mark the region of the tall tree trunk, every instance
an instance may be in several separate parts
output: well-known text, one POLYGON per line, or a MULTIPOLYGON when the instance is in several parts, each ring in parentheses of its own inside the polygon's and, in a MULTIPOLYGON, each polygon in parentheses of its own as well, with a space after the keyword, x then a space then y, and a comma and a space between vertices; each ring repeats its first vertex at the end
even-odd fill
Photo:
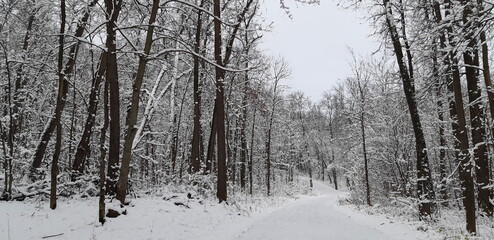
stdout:
MULTIPOLYGON (((267 135, 266 146, 266 182, 267 196, 270 196, 271 188, 271 135, 272 129, 271 131, 272 126, 273 116, 274 115, 272 112, 269 122, 267 135)), ((274 106, 273 109, 274 111, 274 106)))
POLYGON ((105 202, 105 194, 106 192, 105 187, 106 183, 105 160, 107 148, 105 145, 106 135, 109 123, 109 85, 108 81, 105 81, 104 92, 103 96, 104 106, 104 120, 100 135, 99 143, 100 147, 100 151, 99 164, 100 164, 99 175, 99 207, 98 211, 99 215, 99 222, 104 224, 105 220, 106 209, 105 202))
POLYGON ((335 168, 332 169, 333 178, 335 189, 336 190, 338 190, 337 173, 337 172, 335 168))
MULTIPOLYGON (((333 164, 335 164, 335 159, 334 142, 334 136, 333 125, 333 121, 334 120, 330 119, 329 127, 330 131, 331 147, 331 159, 333 164)), ((332 169, 332 173, 333 177, 335 190, 338 190, 337 173, 336 169, 334 166, 332 169)))
POLYGON ((149 55, 153 41, 153 36, 156 18, 159 7, 159 0, 153 0, 153 3, 149 19, 147 33, 144 48, 144 54, 139 56, 139 62, 136 77, 134 81, 130 108, 126 120, 126 125, 127 129, 125 137, 124 147, 120 172, 116 197, 123 204, 125 204, 125 199, 128 185, 127 185, 130 168, 130 163, 131 159, 133 142, 136 134, 137 128, 136 128, 141 88, 144 77, 147 61, 147 55, 149 55))
MULTIPOLYGON (((482 65, 484 81, 487 89, 487 93, 490 113, 491 121, 494 120, 494 93, 492 87, 492 83, 490 74, 489 57, 488 49, 485 30, 482 29, 480 35, 482 58, 482 65)), ((482 203, 479 202, 480 207, 485 211, 488 216, 493 216, 493 204, 488 200, 493 198, 492 189, 488 188, 481 188, 482 192, 478 194, 483 198, 482 203)), ((477 177, 480 173, 481 179, 481 186, 489 185, 490 180, 491 176, 491 165, 490 168, 488 162, 481 162, 482 169, 477 169, 477 177)), ((478 0, 478 11, 482 12, 484 9, 482 0, 478 0)), ((491 126, 491 134, 494 134, 494 126, 491 126)), ((484 141, 487 141, 487 137, 484 133, 484 141)), ((492 145, 492 138, 491 140, 491 147, 492 145)), ((487 158, 485 161, 489 161, 487 158)), ((482 108, 479 110, 483 111, 482 108)))
MULTIPOLYGON (((251 162, 247 160, 248 155, 247 134, 247 107, 248 103, 249 79, 249 71, 245 71, 244 76, 244 90, 242 102, 241 132, 240 141, 241 141, 240 164, 241 162, 240 171, 240 181, 241 189, 245 191, 246 171, 247 165, 249 168, 250 180, 252 177, 251 173, 252 169, 251 162)), ((252 42, 249 42, 249 32, 245 30, 244 36, 245 44, 247 45, 245 53, 247 57, 245 68, 248 69, 249 67, 249 57, 251 44, 257 39, 253 39, 252 42)), ((256 11, 255 9, 254 12, 246 22, 244 28, 249 29, 250 24, 256 11)), ((252 190, 250 190, 250 194, 252 194, 252 190)), ((255 122, 255 116, 254 119, 255 122)), ((251 146, 252 149, 252 143, 251 146)))
POLYGON ((215 67, 216 93, 215 106, 216 119, 215 126, 216 124, 217 147, 217 196, 220 202, 227 201, 227 174, 225 140, 225 123, 224 100, 224 82, 225 70, 220 66, 223 66, 222 54, 221 21, 221 11, 220 0, 214 0, 214 42, 214 53, 216 64, 219 65, 215 67))
POLYGON ((463 13, 463 22, 468 32, 466 35, 465 39, 468 44, 466 50, 463 54, 463 58, 465 65, 465 72, 467 83, 469 104, 472 140, 475 165, 478 187, 478 196, 477 196, 479 208, 490 217, 493 213, 493 206, 489 200, 492 196, 491 191, 488 186, 490 180, 489 167, 487 155, 487 150, 485 142, 485 129, 483 123, 485 116, 481 99, 481 91, 478 85, 479 77, 478 79, 479 58, 477 41, 473 31, 477 31, 475 22, 473 19, 473 11, 469 1, 463 1, 464 6, 463 13))
POLYGON ((117 182, 119 166, 120 140, 120 104, 118 74, 118 66, 116 52, 116 24, 121 8, 122 0, 105 0, 107 22, 106 23, 107 39, 106 37, 107 59, 107 64, 106 79, 109 83, 109 89, 110 97, 109 103, 110 107, 109 116, 110 116, 109 129, 110 136, 109 145, 107 175, 106 190, 108 195, 115 195, 117 192, 117 182))
MULTIPOLYGON (((170 148, 170 159, 172 163, 172 173, 174 172, 176 163, 176 158, 178 153, 178 149, 176 148, 175 141, 178 136, 176 130, 177 121, 176 106, 176 85, 177 77, 176 79, 177 74, 176 69, 178 68, 179 58, 178 52, 174 58, 174 71, 172 74, 170 100, 170 110, 169 121, 172 123, 170 129, 171 134, 168 135, 167 143, 169 144, 170 148)), ((182 172, 183 161, 180 166, 182 172)))
MULTIPOLYGON (((201 170, 201 165, 203 153, 201 151, 202 138, 201 119, 201 93, 200 64, 199 57, 194 55, 193 78, 193 89, 194 109, 193 118, 194 122, 193 129, 192 145, 191 152, 191 173, 196 173, 201 170)), ((194 52, 199 55, 201 49, 202 15, 202 11, 198 11, 197 16, 197 22, 195 35, 194 52)), ((204 7, 204 0, 200 0, 200 7, 204 7)))
MULTIPOLYGON (((38 168, 40 168, 42 162, 44 157, 45 152, 52 135, 56 127, 56 122, 55 118, 51 118, 47 124, 39 141, 34 154, 32 158, 32 163, 30 171, 30 179, 34 182, 37 178, 36 173, 38 168)), ((68 83, 66 79, 73 71, 75 65, 77 52, 80 41, 78 41, 73 45, 71 47, 69 53, 69 58, 63 69, 63 74, 65 77, 65 81, 64 85, 66 86, 61 93, 62 95, 62 99, 66 98, 68 91, 68 83)), ((74 36, 76 38, 81 38, 85 30, 86 25, 89 18, 91 8, 97 3, 97 0, 92 0, 89 4, 85 11, 83 17, 79 21, 74 36)), ((58 110, 63 111, 65 105, 65 101, 62 101, 60 106, 58 110)), ((55 116, 56 112, 52 115, 55 116)))
MULTIPOLYGON (((441 90, 442 80, 439 76, 437 60, 437 49, 434 47, 433 66, 433 73, 436 80, 435 84, 436 98, 437 98, 436 102, 438 115, 439 125, 439 158, 440 184, 438 187, 441 200, 442 200, 441 205, 448 207, 447 181, 446 170, 446 149, 447 147, 445 135, 444 123, 443 104, 441 90)), ((434 40, 434 46, 437 43, 434 40)))
MULTIPOLYGON (((441 205, 448 207, 447 181, 446 170, 446 151, 447 145, 445 136, 444 121, 443 105, 442 92, 442 85, 444 81, 443 73, 440 73, 440 66, 438 60, 438 38, 434 37, 432 41, 432 75, 435 80, 434 88, 436 96, 436 105, 438 114, 439 126, 439 160, 440 182, 438 186, 441 201, 442 199, 441 205)), ((440 8, 438 5, 439 9, 439 19, 431 19, 429 9, 426 9, 426 19, 432 23, 438 23, 442 17, 441 14, 440 8)), ((441 49, 444 44, 445 40, 444 32, 439 31, 439 45, 441 49)), ((434 16, 436 14, 435 10, 437 2, 433 2, 431 6, 432 6, 432 10, 434 16)), ((448 57, 444 51, 441 57, 446 58, 448 57)))
POLYGON ((272 102, 272 106, 271 113, 269 118, 268 123, 266 146, 266 178, 267 196, 270 196, 271 187, 271 183, 270 179, 271 175, 271 136, 273 123, 275 115, 276 105, 277 97, 276 99, 278 83, 280 79, 275 79, 274 88, 272 93, 273 95, 272 102))
MULTIPOLYGON (((242 114, 241 118, 240 141, 240 178, 240 186, 242 190, 245 190, 246 170, 248 149, 247 148, 247 138, 246 134, 247 126, 247 108, 248 92, 249 84, 248 71, 246 71, 244 78, 245 83, 244 84, 244 95, 242 101, 242 114)), ((246 68, 248 68, 248 63, 246 63, 246 68)), ((247 54, 248 56, 248 51, 247 54)))
MULTIPOLYGON (((454 50, 455 43, 452 32, 452 27, 448 26, 446 30, 441 32, 439 40, 444 53, 442 57, 444 65, 447 71, 445 75, 449 94, 449 109, 453 134, 456 140, 454 144, 456 150, 455 155, 458 160, 460 184, 462 189, 463 199, 463 203, 466 215, 466 229, 471 233, 476 233, 475 195, 473 178, 471 173, 472 167, 469 154, 469 146, 463 100, 460 79, 460 75, 458 67, 458 62, 456 58, 456 53, 447 49, 447 40, 454 50), (445 31, 449 33, 448 39, 445 31)), ((442 24, 442 17, 439 1, 434 1, 434 13, 437 24, 442 24)), ((445 2, 445 16, 450 15, 451 3, 447 0, 445 2)))
MULTIPOLYGON (((389 0, 383 0, 386 13, 386 21, 390 36, 393 43, 394 50, 399 68, 405 94, 410 114, 414 132, 416 149, 417 163, 417 189, 419 200, 419 213, 421 218, 429 216, 433 213, 435 194, 433 188, 427 153, 427 149, 418 111, 418 107, 415 97, 415 89, 413 81, 410 77, 410 74, 404 61, 403 49, 397 29, 394 20, 391 7, 389 0)), ((410 58, 409 61, 411 63, 410 58)))
MULTIPOLYGON (((0 124, 0 137, 2 141, 2 149, 4 157, 4 159, 3 166, 5 175, 10 172, 9 169, 10 154, 8 152, 6 142, 8 141, 7 139, 7 135, 4 129, 2 124, 0 124)), ((4 191, 0 196, 2 199, 6 200, 10 200, 12 195, 11 189, 9 187, 10 183, 9 182, 9 177, 5 176, 4 179, 4 191)))
POLYGON ((216 104, 213 109, 213 117, 212 117, 210 133, 209 137, 207 153, 206 158, 206 173, 211 173, 213 170, 213 163, 215 156, 214 151, 216 143, 217 136, 216 135, 216 117, 217 119, 216 110, 216 104))
POLYGON ((66 93, 68 90, 68 83, 63 73, 63 63, 64 45, 65 23, 66 19, 65 4, 65 0, 61 0, 60 5, 60 12, 61 10, 60 18, 61 22, 60 23, 59 48, 58 55, 58 64, 57 68, 58 76, 58 91, 57 102, 55 112, 56 134, 56 140, 52 163, 51 166, 51 177, 50 200, 50 209, 56 209, 57 203, 57 184, 58 168, 58 164, 61 148, 62 134, 61 115, 64 104, 66 100, 66 93))
MULTIPOLYGON (((223 84, 225 72, 225 70, 219 66, 226 66, 229 62, 232 54, 234 41, 235 41, 237 33, 240 27, 241 23, 254 0, 248 0, 248 1, 242 11, 237 17, 237 21, 233 28, 230 36, 227 42, 225 52, 225 56, 223 59, 221 52, 221 46, 222 42, 221 35, 221 22, 219 17, 221 14, 220 0, 214 0, 214 12, 215 20, 214 18, 215 42, 215 51, 214 53, 217 66, 215 67, 216 71, 216 80, 221 79, 221 88, 223 88, 223 84)), ((224 94, 221 90, 221 100, 216 99, 214 107, 212 120, 211 125, 211 132, 208 145, 208 150, 206 160, 206 172, 210 172, 214 156, 214 151, 215 143, 218 137, 217 133, 218 129, 217 125, 218 121, 225 122, 224 115, 221 120, 217 115, 220 111, 224 113, 224 103, 221 109, 217 109, 217 105, 216 102, 219 101, 224 102, 224 94)), ((218 85, 218 81, 216 81, 217 92, 215 93, 219 94, 218 85)))
MULTIPOLYGON (((489 62, 489 51, 487 43, 486 34, 485 30, 481 29, 480 38, 481 49, 482 55, 482 66, 484 82, 486 87, 489 107, 491 119, 491 124, 490 122, 491 128, 491 135, 494 135, 494 126, 492 125, 494 121, 494 91, 492 82, 491 78, 489 62)), ((483 0, 477 0, 479 8, 479 13, 483 13, 485 9, 483 0)), ((489 147, 492 152, 493 144, 493 140, 494 136, 490 136, 491 138, 489 142, 489 147)), ((492 155, 491 158, 492 160, 492 155)))
POLYGON ((257 109, 255 105, 252 107, 254 107, 252 115, 252 127, 251 132, 250 151, 249 162, 248 166, 249 176, 249 194, 252 195, 253 193, 253 165, 254 145, 255 135, 256 115, 257 109))
MULTIPOLYGON (((313 188, 313 184, 312 167, 309 149, 308 143, 306 135, 306 129, 302 118, 302 114, 300 111, 299 117, 300 115, 300 120, 302 123, 302 138, 304 142, 304 149, 306 154, 307 160, 307 165, 309 177, 309 185, 311 189, 313 188)), ((303 157, 302 153, 301 155, 301 159, 303 157)))
POLYGON ((370 192, 369 177, 368 162, 366 146, 366 137, 365 133, 364 114, 363 108, 361 109, 360 124, 362 139, 362 146, 364 161, 365 178, 366 192, 366 197, 367 205, 371 206, 371 197, 370 192))
POLYGON ((89 99, 88 113, 81 138, 77 147, 72 167, 72 180, 74 181, 76 177, 84 172, 85 164, 90 148, 89 144, 91 136, 93 132, 93 128, 95 121, 99 101, 98 97, 100 90, 101 83, 104 75, 106 71, 107 61, 107 54, 103 52, 101 55, 99 63, 97 72, 93 78, 89 99))
POLYGON ((72 108, 70 124, 68 142, 69 140, 68 153, 67 155, 68 161, 67 165, 70 166, 72 165, 73 145, 75 140, 74 139, 74 135, 76 122, 76 118, 75 117, 77 108, 76 97, 76 79, 75 76, 73 81, 72 102, 72 108))
MULTIPOLYGON (((371 206, 371 199, 369 179, 368 161, 366 145, 365 119, 365 90, 362 84, 362 80, 357 71, 357 84, 360 97, 361 104, 360 109, 360 124, 362 140, 362 146, 364 161, 365 180, 366 190, 366 200, 368 205, 371 206)), ((409 47, 406 41, 407 52, 407 56, 411 59, 411 54, 409 51, 409 47)), ((413 73, 413 68, 409 65, 409 71, 413 73)), ((404 16, 402 16, 402 21, 404 24, 404 16)), ((408 62, 411 64, 411 61, 408 62)))
POLYGON ((4 115, 8 115, 9 119, 9 126, 8 135, 3 129, 3 127, 0 127, 1 132, 2 144, 4 154, 5 158, 4 164, 5 176, 5 190, 8 194, 7 199, 10 200, 12 196, 13 169, 12 165, 13 161, 15 133, 14 130, 15 129, 13 105, 12 99, 13 100, 12 88, 13 90, 13 83, 10 70, 8 53, 6 47, 2 45, 4 56, 7 79, 7 83, 4 89, 5 91, 5 95, 4 99, 6 104, 4 115), (8 152, 5 143, 6 141, 8 144, 8 152))

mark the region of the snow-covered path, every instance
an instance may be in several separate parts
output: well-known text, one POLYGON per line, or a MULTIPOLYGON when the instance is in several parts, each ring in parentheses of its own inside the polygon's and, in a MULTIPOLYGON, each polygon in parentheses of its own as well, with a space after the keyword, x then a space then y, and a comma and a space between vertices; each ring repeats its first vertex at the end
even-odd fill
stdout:
POLYGON ((338 198, 346 193, 334 190, 324 183, 314 182, 316 191, 322 194, 317 196, 301 196, 298 200, 292 199, 284 202, 274 197, 258 199, 263 202, 251 200, 250 205, 243 202, 239 204, 219 204, 214 200, 202 200, 190 199, 183 193, 163 192, 164 197, 176 195, 172 200, 163 200, 163 197, 150 196, 134 199, 135 207, 129 207, 128 215, 109 220, 103 226, 97 222, 97 198, 81 199, 62 199, 56 211, 49 209, 46 201, 0 202, 0 239, 24 240, 33 239, 41 239, 48 236, 55 240, 108 240, 112 239, 129 240, 192 240, 196 239, 209 240, 323 240, 346 240, 391 240, 444 239, 434 235, 433 231, 417 231, 417 224, 427 223, 406 223, 396 220, 391 220, 382 215, 368 215, 356 210, 351 206, 342 206, 337 204, 338 198), (187 206, 177 206, 177 202, 183 203, 187 206), (249 209, 249 212, 241 209, 249 209))
POLYGON ((250 240, 254 239, 273 240, 283 239, 284 240, 298 239, 315 240, 360 240, 423 239, 421 233, 401 224, 396 224, 384 218, 377 216, 368 216, 337 205, 338 196, 343 193, 334 190, 319 182, 314 182, 314 189, 323 195, 316 197, 304 198, 281 209, 255 223, 239 237, 239 240, 250 240))

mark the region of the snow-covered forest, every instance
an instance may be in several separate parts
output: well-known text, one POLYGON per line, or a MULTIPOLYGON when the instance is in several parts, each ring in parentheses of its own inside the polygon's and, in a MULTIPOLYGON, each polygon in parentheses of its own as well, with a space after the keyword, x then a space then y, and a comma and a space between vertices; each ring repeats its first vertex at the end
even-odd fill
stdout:
MULTIPOLYGON (((338 2, 346 8, 357 9, 369 23, 381 46, 369 57, 349 50, 351 74, 334 86, 320 86, 325 92, 320 101, 312 101, 304 92, 286 88, 284 82, 292 78, 290 60, 266 54, 260 47, 264 35, 272 29, 261 12, 265 0, 0 0, 0 161, 0 239, 371 239, 494 239, 493 213, 494 99, 490 69, 491 26, 493 2, 480 0, 343 0, 338 2)), ((319 4, 319 0, 280 0, 279 7, 289 16, 294 2, 299 7, 319 4)), ((314 22, 323 31, 332 32, 321 22, 314 22)))

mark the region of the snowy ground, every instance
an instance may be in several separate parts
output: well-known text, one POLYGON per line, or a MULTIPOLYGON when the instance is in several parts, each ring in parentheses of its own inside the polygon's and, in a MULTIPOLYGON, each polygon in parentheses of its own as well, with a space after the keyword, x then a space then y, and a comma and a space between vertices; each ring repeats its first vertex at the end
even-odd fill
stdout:
POLYGON ((338 197, 345 193, 336 191, 321 183, 315 181, 315 190, 321 195, 313 196, 303 196, 297 199, 283 200, 275 198, 265 199, 258 203, 253 198, 230 205, 218 204, 213 201, 192 199, 182 196, 166 200, 161 197, 149 197, 132 200, 135 206, 128 209, 128 215, 109 220, 103 227, 97 221, 97 199, 61 201, 57 210, 50 210, 46 201, 37 203, 27 202, 0 202, 0 239, 16 240, 41 239, 46 236, 50 239, 66 239, 75 240, 100 239, 139 240, 152 239, 175 240, 192 240, 196 239, 207 240, 234 240, 281 239, 285 240, 296 239, 331 239, 344 240, 373 239, 380 240, 395 239, 399 240, 418 239, 440 239, 440 236, 427 232, 417 231, 416 226, 390 220, 383 216, 368 215, 356 211, 348 207, 337 205, 338 197), (176 203, 186 204, 177 207, 176 203), (278 206, 265 206, 269 204, 278 206))
POLYGON ((288 205, 281 209, 258 221, 242 234, 239 239, 244 240, 258 239, 273 240, 283 239, 286 240, 304 239, 319 240, 390 240, 441 239, 440 236, 428 233, 416 231, 414 226, 394 222, 382 216, 372 216, 357 212, 349 208, 337 205, 338 197, 342 196, 344 193, 332 189, 320 182, 315 182, 314 189, 322 194, 316 197, 308 197, 288 205))

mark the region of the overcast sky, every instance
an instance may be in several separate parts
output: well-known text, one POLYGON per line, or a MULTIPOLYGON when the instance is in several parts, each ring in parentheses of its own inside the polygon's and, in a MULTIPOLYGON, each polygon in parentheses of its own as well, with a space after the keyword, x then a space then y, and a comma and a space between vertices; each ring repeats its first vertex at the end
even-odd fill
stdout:
POLYGON ((301 90, 314 101, 320 100, 324 91, 332 88, 339 80, 351 74, 348 64, 351 57, 348 48, 352 48, 359 55, 366 56, 377 50, 378 45, 374 38, 370 36, 372 31, 368 24, 355 11, 340 8, 335 0, 322 0, 320 5, 293 4, 295 0, 286 0, 290 8, 292 19, 279 7, 279 0, 265 0, 262 8, 263 16, 268 23, 273 22, 273 31, 264 34, 261 47, 269 55, 275 56, 282 55, 289 63, 292 70, 292 79, 284 80, 284 84, 290 87, 290 91, 301 90))

